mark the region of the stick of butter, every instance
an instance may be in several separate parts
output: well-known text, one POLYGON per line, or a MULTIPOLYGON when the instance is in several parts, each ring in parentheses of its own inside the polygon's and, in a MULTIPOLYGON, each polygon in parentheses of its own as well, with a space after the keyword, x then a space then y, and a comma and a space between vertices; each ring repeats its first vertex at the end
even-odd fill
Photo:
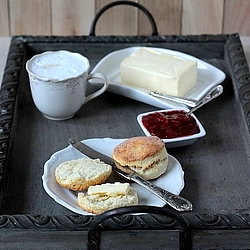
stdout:
POLYGON ((139 49, 129 56, 122 61, 120 66, 121 82, 122 84, 134 87, 141 89, 145 91, 156 91, 162 94, 165 94, 183 97, 189 90, 195 86, 197 79, 197 63, 194 61, 160 52, 144 47, 139 49))
POLYGON ((107 183, 99 185, 91 186, 88 189, 88 195, 96 195, 105 196, 103 195, 111 196, 126 195, 128 192, 130 188, 129 183, 124 183, 116 182, 114 183, 107 183))

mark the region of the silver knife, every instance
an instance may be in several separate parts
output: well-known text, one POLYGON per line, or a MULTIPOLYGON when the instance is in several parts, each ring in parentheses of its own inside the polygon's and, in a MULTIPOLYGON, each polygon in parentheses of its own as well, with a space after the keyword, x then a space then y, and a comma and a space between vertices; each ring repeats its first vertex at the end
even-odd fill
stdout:
POLYGON ((112 166, 113 171, 114 171, 123 177, 131 181, 133 181, 145 188, 160 198, 170 206, 178 211, 191 211, 192 209, 192 203, 184 198, 174 194, 161 188, 150 182, 137 175, 133 170, 128 167, 123 167, 119 165, 119 169, 115 163, 114 159, 99 152, 95 150, 83 143, 74 138, 70 138, 69 140, 69 144, 71 145, 76 149, 85 155, 93 159, 99 158, 99 159, 108 164, 112 166))

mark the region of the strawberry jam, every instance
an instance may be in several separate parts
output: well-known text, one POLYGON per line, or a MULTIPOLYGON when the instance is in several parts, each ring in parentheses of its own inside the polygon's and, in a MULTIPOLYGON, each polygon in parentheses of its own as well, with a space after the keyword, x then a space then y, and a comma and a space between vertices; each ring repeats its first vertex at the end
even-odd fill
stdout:
POLYGON ((145 127, 149 132, 152 135, 158 136, 159 138, 164 139, 176 138, 185 136, 189 136, 200 132, 199 126, 198 125, 194 117, 190 115, 186 115, 185 111, 181 110, 170 110, 172 111, 157 112, 146 115, 142 117, 142 122, 145 127))

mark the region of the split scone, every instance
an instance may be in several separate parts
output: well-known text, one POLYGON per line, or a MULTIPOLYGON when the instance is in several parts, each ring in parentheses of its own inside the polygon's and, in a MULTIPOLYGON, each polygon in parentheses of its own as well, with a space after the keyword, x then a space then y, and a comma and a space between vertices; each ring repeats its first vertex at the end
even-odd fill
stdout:
POLYGON ((166 172, 168 164, 168 154, 166 150, 164 142, 159 138, 155 136, 142 136, 138 137, 133 137, 124 141, 116 146, 113 150, 113 157, 119 169, 119 165, 128 167, 136 172, 140 176, 147 180, 154 179, 160 176, 166 172))
POLYGON ((56 167, 55 174, 55 178, 59 185, 65 188, 76 191, 81 191, 85 190, 90 186, 100 184, 104 182, 110 175, 112 171, 112 167, 109 165, 103 162, 99 159, 79 158, 79 159, 67 161, 60 164, 56 167))
POLYGON ((87 193, 80 192, 78 193, 77 200, 78 205, 84 210, 91 213, 98 214, 102 213, 108 210, 120 207, 128 206, 133 205, 138 205, 138 197, 136 191, 130 187, 129 183, 124 183, 116 182, 114 183, 107 183, 99 185, 89 187, 87 193))

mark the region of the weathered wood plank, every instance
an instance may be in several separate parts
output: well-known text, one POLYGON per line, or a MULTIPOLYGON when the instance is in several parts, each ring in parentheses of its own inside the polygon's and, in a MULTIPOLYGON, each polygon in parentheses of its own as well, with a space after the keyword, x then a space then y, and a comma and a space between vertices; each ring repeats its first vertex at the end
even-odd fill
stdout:
MULTIPOLYGON (((153 16, 157 25, 158 31, 159 34, 168 35, 176 34, 180 34, 181 30, 181 15, 182 1, 180 0, 167 0, 169 1, 163 0, 152 1, 150 0, 141 0, 138 2, 149 10, 149 11, 153 16)), ((151 33, 151 28, 148 20, 146 16, 140 10, 139 15, 139 17, 138 34, 143 35, 150 35, 151 33)))
POLYGON ((9 19, 8 4, 8 0, 0 0, 0 10, 1 8, 0 15, 0 36, 8 36, 10 35, 9 24, 9 19))
POLYGON ((239 33, 243 35, 250 35, 250 27, 249 29, 250 17, 249 13, 250 5, 250 1, 248 0, 240 0, 234 1, 226 0, 225 3, 225 13, 224 22, 223 33, 239 33))
POLYGON ((17 0, 9 0, 10 12, 10 19, 11 35, 27 35, 25 34, 34 35, 51 35, 50 0, 27 0, 23 1, 17 0))
MULTIPOLYGON (((151 13, 155 19, 159 34, 167 35, 178 34, 186 35, 191 34, 195 35, 200 34, 221 34, 238 33, 245 36, 250 35, 249 23, 250 19, 248 12, 250 5, 250 0, 209 0, 158 0, 154 1, 150 0, 132 0, 145 6, 151 13)), ((94 15, 100 8, 113 1, 109 0, 28 0, 23 1, 19 0, 0 0, 0 36, 17 35, 87 35, 89 31, 94 15)), ((151 27, 146 17, 142 12, 131 6, 116 6, 106 12, 100 19, 96 28, 96 35, 147 35, 151 34, 151 27)))
MULTIPOLYGON (((118 6, 116 6, 108 10, 104 13, 103 14, 99 20, 96 27, 96 34, 99 35, 137 35, 137 28, 138 10, 132 6, 122 5, 118 6)), ((114 1, 106 0, 97 0, 96 3, 96 11, 98 11, 104 6, 109 3, 114 1)), ((136 2, 138 1, 133 1, 136 2)))
POLYGON ((95 10, 95 1, 91 0, 69 0, 71 1, 65 0, 51 0, 52 24, 52 35, 88 35, 91 23, 94 16, 95 10))
POLYGON ((182 26, 182 34, 184 35, 191 34, 195 35, 196 34, 204 34, 202 33, 211 34, 220 34, 222 31, 223 9, 223 0, 183 0, 182 26))

